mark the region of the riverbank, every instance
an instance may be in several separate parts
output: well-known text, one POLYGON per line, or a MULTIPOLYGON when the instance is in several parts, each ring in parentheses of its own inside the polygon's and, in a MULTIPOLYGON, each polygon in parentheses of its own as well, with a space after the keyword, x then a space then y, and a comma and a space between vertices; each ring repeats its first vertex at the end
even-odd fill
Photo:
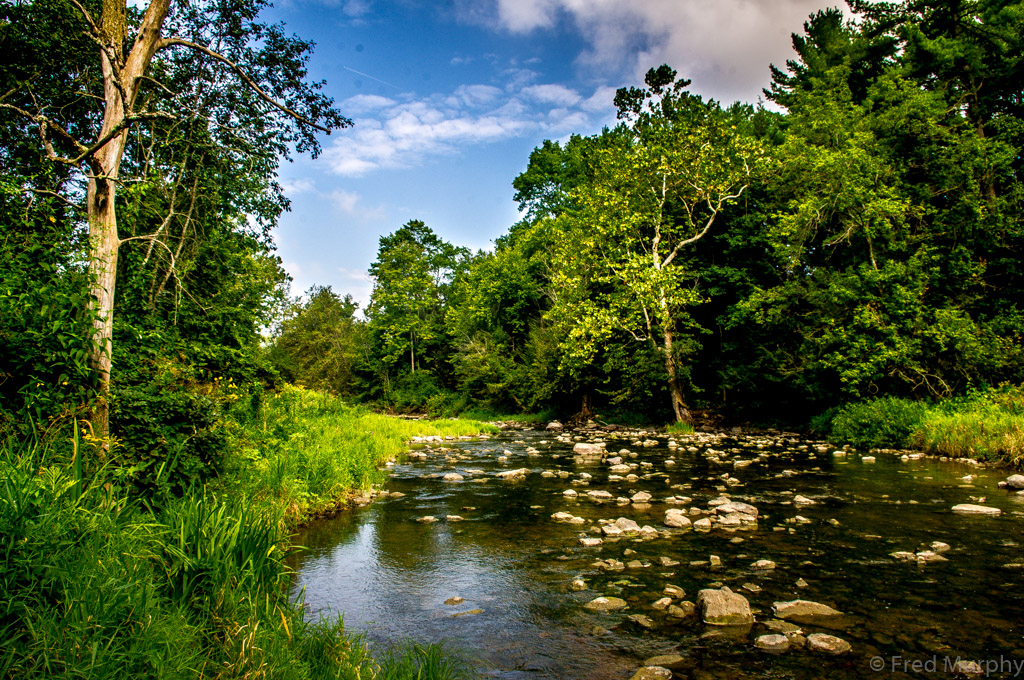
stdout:
POLYGON ((118 466, 116 445, 108 455, 72 431, 46 442, 5 441, 0 447, 0 651, 0 678, 238 677, 313 678, 420 677, 457 677, 458 667, 433 648, 412 647, 377 663, 360 636, 347 634, 340 617, 311 624, 304 619, 303 603, 289 601, 290 572, 284 563, 292 550, 287 538, 294 527, 351 501, 353 492, 366 493, 384 478, 380 468, 404 452, 406 440, 416 435, 458 437, 493 430, 487 424, 465 421, 404 421, 375 414, 323 394, 292 388, 237 408, 226 423, 228 447, 218 477, 177 497, 161 487, 163 466, 148 478, 152 483, 140 493, 139 478, 145 471, 118 466))
POLYGON ((889 397, 880 398, 849 405, 828 416, 827 429, 831 440, 861 447, 914 449, 930 454, 955 458, 971 458, 1018 467, 1024 462, 1024 386, 1003 386, 970 393, 966 396, 932 403, 889 397))

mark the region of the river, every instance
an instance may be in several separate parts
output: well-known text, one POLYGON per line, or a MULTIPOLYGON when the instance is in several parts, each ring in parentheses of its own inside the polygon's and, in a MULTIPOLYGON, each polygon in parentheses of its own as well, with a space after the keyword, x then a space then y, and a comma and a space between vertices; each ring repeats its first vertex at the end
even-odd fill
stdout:
POLYGON ((296 539, 306 549, 296 561, 295 594, 303 593, 311 618, 343 612, 347 628, 365 632, 372 643, 408 639, 424 642, 446 641, 470 657, 484 675, 498 678, 627 679, 650 657, 675 653, 677 678, 743 678, 956 677, 956 660, 980 662, 991 677, 1014 677, 1024 662, 1024 555, 1021 548, 1024 498, 996 488, 1007 472, 932 458, 846 450, 786 433, 665 435, 652 432, 550 432, 513 430, 494 436, 415 445, 414 457, 393 466, 383 495, 368 507, 308 525, 296 539), (829 633, 852 644, 852 652, 834 657, 797 647, 778 655, 755 649, 775 602, 796 599, 823 602, 844 615, 801 624, 802 634, 829 633), (700 589, 726 586, 748 599, 757 622, 753 627, 727 628, 706 625, 696 616, 679 619, 654 606, 670 584, 686 591, 672 602, 694 601, 700 589), (758 508, 757 524, 697 531, 665 527, 665 510, 678 507, 695 519, 708 514, 723 495, 758 508), (601 522, 623 517, 657 529, 656 537, 606 536, 598 547, 582 547, 580 537, 601 537, 601 522), (571 452, 576 441, 603 440, 609 455, 623 458, 616 473, 600 456, 581 458, 571 452), (583 607, 599 595, 623 598, 629 608, 600 614, 583 607), (962 515, 950 509, 961 502, 1000 508, 999 517, 962 515), (937 554, 936 562, 892 557, 899 552, 937 554), (503 481, 498 472, 527 468, 525 478, 503 481), (553 520, 556 511, 582 519, 582 525, 553 520), (630 566, 620 570, 594 565, 609 558, 630 566), (591 500, 588 491, 610 491, 611 500, 591 500), (627 501, 640 491, 652 494, 650 503, 627 501), (757 560, 774 561, 774 570, 752 568, 757 560), (448 482, 441 477, 452 472, 464 478, 448 482), (576 578, 583 578, 585 589, 572 590, 576 578))

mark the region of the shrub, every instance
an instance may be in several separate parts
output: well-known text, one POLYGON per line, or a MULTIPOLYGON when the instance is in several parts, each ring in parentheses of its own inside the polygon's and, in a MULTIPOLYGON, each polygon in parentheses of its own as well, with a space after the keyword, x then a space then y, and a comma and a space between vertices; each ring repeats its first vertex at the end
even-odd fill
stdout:
POLYGON ((862 447, 907 447, 913 445, 913 436, 919 427, 928 407, 927 403, 892 397, 883 397, 842 407, 832 420, 831 438, 862 447))

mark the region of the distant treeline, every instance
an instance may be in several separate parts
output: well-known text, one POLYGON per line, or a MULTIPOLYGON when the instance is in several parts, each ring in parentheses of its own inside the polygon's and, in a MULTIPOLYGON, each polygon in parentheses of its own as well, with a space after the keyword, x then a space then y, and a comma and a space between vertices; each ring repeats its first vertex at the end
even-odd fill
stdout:
POLYGON ((599 134, 538 146, 513 184, 524 218, 497 241, 494 252, 473 253, 445 242, 416 220, 381 239, 365 321, 359 320, 352 300, 318 287, 291 306, 272 343, 271 358, 285 378, 400 409, 582 412, 660 421, 690 418, 693 408, 712 408, 738 419, 802 422, 847 403, 880 396, 935 400, 1024 379, 1024 229, 1022 180, 1024 13, 1019 2, 914 2, 854 5, 856 22, 845 21, 838 9, 818 12, 793 39, 795 55, 783 68, 772 67, 771 109, 703 100, 667 65, 648 72, 644 88, 622 88, 615 97, 620 124, 599 134))

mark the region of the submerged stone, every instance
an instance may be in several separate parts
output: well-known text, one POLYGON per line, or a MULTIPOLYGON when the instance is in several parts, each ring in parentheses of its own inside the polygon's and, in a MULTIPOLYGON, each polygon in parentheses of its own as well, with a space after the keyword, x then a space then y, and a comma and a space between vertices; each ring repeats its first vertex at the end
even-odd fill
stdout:
POLYGON ((625 608, 629 605, 623 599, 615 597, 598 597, 585 604, 584 608, 594 611, 606 612, 625 608))
POLYGON ((818 633, 807 636, 807 646, 809 650, 817 652, 835 655, 839 655, 851 651, 852 647, 848 642, 842 639, 831 635, 818 633))

